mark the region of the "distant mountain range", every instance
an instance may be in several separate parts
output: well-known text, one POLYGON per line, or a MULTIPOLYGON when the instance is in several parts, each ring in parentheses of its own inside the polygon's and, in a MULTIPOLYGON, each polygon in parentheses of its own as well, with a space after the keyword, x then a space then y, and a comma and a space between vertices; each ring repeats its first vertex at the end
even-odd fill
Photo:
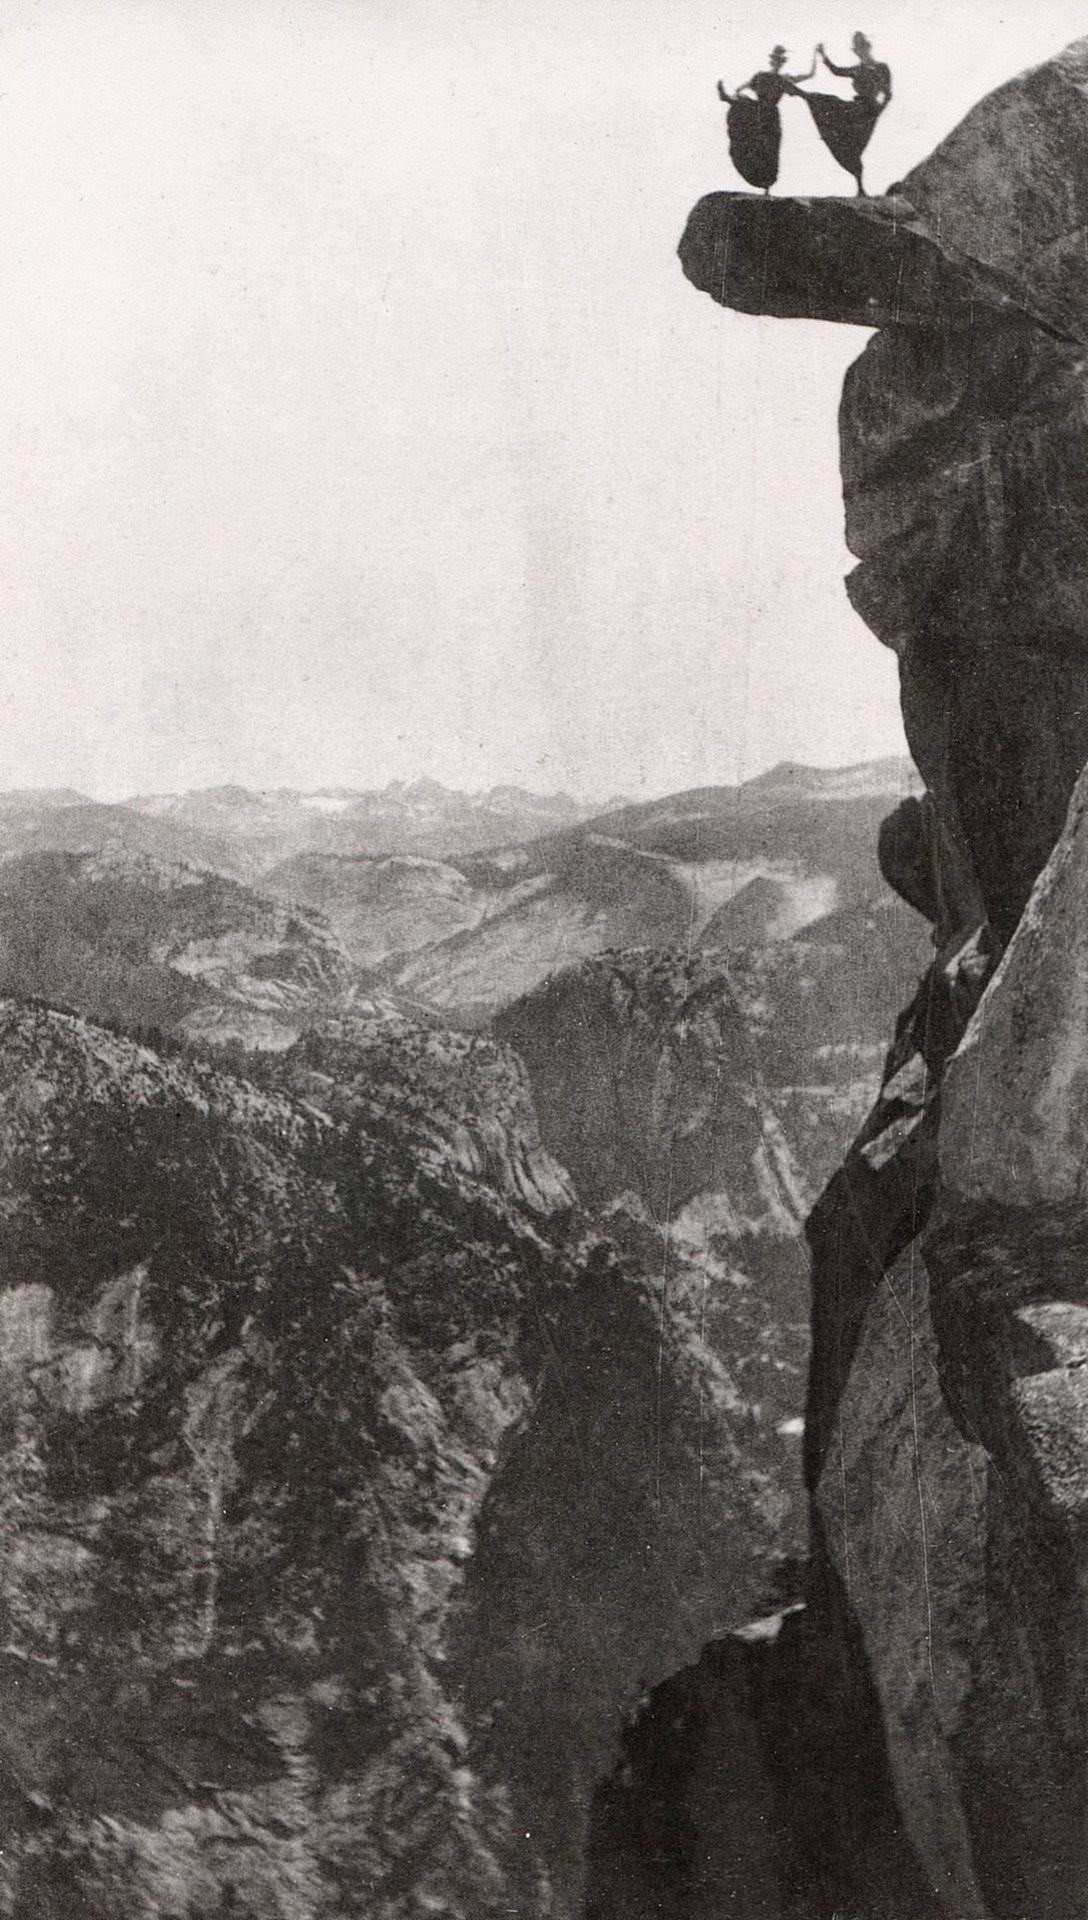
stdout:
POLYGON ((866 915, 879 899, 913 965, 922 966, 929 935, 920 919, 887 892, 874 856, 879 823, 904 795, 920 788, 908 762, 889 761, 840 771, 783 767, 740 787, 699 789, 616 810, 551 834, 424 868, 399 861, 343 863, 316 858, 275 869, 265 878, 268 888, 322 909, 359 960, 373 959, 382 938, 390 948, 369 977, 388 991, 453 1018, 483 1021, 558 970, 609 949, 673 947, 690 952, 761 945, 791 938, 833 916, 866 915))
MULTIPOLYGON (((345 788, 252 790, 239 785, 224 785, 180 793, 140 794, 119 802, 102 802, 71 788, 0 791, 0 854, 44 851, 95 852, 110 844, 172 860, 182 859, 242 878, 258 877, 286 860, 313 853, 354 857, 411 856, 435 859, 456 858, 566 831, 592 820, 655 815, 671 800, 634 805, 620 796, 599 805, 561 793, 541 795, 512 784, 474 793, 452 790, 429 778, 367 791, 345 788)), ((917 790, 917 778, 908 760, 890 759, 843 769, 820 769, 785 763, 736 788, 710 788, 680 795, 686 805, 703 800, 712 812, 731 802, 749 807, 872 797, 917 790)))
MULTIPOLYGON (((256 1005, 252 979, 237 957, 259 935, 279 951, 290 912, 338 956, 333 972, 368 992, 459 1023, 479 1024, 564 966, 613 948, 676 947, 692 952, 773 943, 886 896, 874 855, 879 821, 918 781, 909 761, 885 760, 841 770, 782 765, 738 787, 704 788, 593 813, 567 795, 538 796, 510 786, 468 796, 426 780, 373 792, 256 793, 234 786, 104 805, 67 790, 0 794, 0 980, 16 993, 47 980, 54 997, 102 1015, 114 1004, 105 977, 117 964, 117 925, 136 916, 126 952, 143 970, 137 999, 145 1010, 158 1002, 171 1021, 197 1013, 193 970, 183 956, 193 938, 234 943, 232 964, 203 967, 200 1002, 256 1005), (109 967, 92 961, 93 936, 79 931, 101 921, 108 892, 114 919, 109 967), (152 920, 159 933, 153 963, 159 983, 151 993, 146 945, 152 920), (166 932, 168 898, 180 903, 178 925, 166 932), (205 886, 194 893, 185 869, 204 873, 205 886), (81 856, 80 866, 56 864, 59 856, 81 856)), ((921 924, 904 906, 888 904, 912 953, 925 939, 921 924)), ((259 963, 266 980, 281 967, 267 952, 259 963)))
POLYGON ((334 787, 306 793, 288 789, 255 792, 239 786, 224 786, 178 794, 135 796, 124 805, 146 820, 209 840, 232 843, 253 872, 263 872, 275 862, 304 853, 444 855, 465 853, 573 825, 598 810, 565 794, 539 795, 510 784, 479 793, 457 792, 425 777, 412 783, 396 782, 373 792, 334 787))
POLYGON ((114 844, 169 860, 183 859, 242 878, 255 878, 280 861, 309 852, 351 855, 402 854, 436 856, 463 854, 573 825, 601 809, 563 794, 538 795, 516 786, 498 786, 484 793, 457 793, 428 778, 371 791, 331 788, 305 792, 286 789, 258 791, 231 784, 177 794, 139 795, 115 804, 96 801, 72 789, 24 790, 0 793, 0 853, 50 850, 92 852, 114 844))

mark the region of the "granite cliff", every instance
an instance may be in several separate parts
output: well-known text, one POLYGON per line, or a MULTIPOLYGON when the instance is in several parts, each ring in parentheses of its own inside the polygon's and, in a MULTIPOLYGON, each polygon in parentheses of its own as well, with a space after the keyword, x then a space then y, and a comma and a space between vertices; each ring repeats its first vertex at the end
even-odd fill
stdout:
POLYGON ((21 1920, 243 1914, 270 1920, 364 1913, 377 1919, 580 1914, 592 1799, 644 1690, 693 1658, 712 1633, 748 1619, 772 1582, 788 1498, 751 1443, 755 1410, 684 1300, 664 1313, 658 1285, 577 1209, 568 1178, 540 1140, 521 1063, 492 1040, 337 1012, 284 1051, 254 1057, 249 1078, 37 1004, 0 1003, 0 1493, 7 1550, 0 1571, 0 1790, 5 1808, 0 1910, 21 1920))
POLYGON ((924 1912, 971 1920, 1074 1920, 1088 1885, 1085 1563, 1084 1241, 1085 795, 1075 787, 1088 750, 1088 492, 1085 487, 1088 313, 1082 242, 1088 219, 1088 40, 985 98, 943 144, 884 198, 856 205, 715 195, 694 210, 681 250, 687 276, 727 307, 864 324, 876 330, 846 379, 840 418, 847 539, 859 563, 846 583, 854 607, 899 660, 904 722, 927 793, 899 808, 880 833, 884 873, 933 922, 937 956, 899 1024, 876 1105, 810 1215, 814 1333, 805 1440, 813 1535, 804 1631, 822 1677, 814 1753, 834 1754, 848 1718, 852 1759, 808 1834, 811 1891, 786 1910, 825 1918, 835 1905, 896 1920, 924 1912), (892 1824, 903 1852, 899 1883, 877 1874, 848 1831, 867 1806, 892 1824))

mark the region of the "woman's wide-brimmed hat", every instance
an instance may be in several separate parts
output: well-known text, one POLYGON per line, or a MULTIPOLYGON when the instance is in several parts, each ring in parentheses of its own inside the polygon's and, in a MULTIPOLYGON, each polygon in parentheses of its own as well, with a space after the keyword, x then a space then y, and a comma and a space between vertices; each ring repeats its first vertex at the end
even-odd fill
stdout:
POLYGON ((770 58, 772 59, 779 58, 786 59, 788 49, 781 45, 777 45, 772 48, 770 58))

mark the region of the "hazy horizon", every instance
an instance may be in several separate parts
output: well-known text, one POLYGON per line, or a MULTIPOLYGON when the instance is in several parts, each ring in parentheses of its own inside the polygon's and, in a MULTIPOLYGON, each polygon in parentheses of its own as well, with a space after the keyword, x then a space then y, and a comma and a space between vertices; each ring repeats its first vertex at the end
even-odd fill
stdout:
MULTIPOLYGON (((893 662, 848 607, 836 443, 837 393, 865 331, 726 315, 684 281, 674 252, 690 206, 707 190, 733 185, 715 79, 741 80, 764 62, 772 30, 698 0, 680 18, 663 0, 501 0, 104 0, 16 0, 0 27, 0 159, 6 179, 0 307, 10 348, 0 390, 0 441, 13 482, 0 505, 0 576, 6 635, 0 678, 8 719, 0 789, 70 786, 107 798, 217 786, 371 788, 428 775, 459 791, 509 784, 603 798, 736 783, 785 759, 844 766, 904 751, 893 662)), ((879 0, 861 21, 895 72, 895 98, 871 145, 870 181, 877 190, 923 157, 980 95, 1084 30, 1078 7, 1047 0, 1028 18, 964 0, 950 47, 943 9, 879 0)), ((859 20, 843 0, 781 0, 772 27, 802 65, 819 37, 841 54, 859 20)), ((787 101, 781 191, 839 192, 848 184, 787 101)))
MULTIPOLYGON (((96 792, 67 783, 42 783, 0 789, 0 800, 68 792, 91 804, 114 805, 216 792, 243 791, 258 796, 340 794, 358 796, 396 788, 408 790, 431 782, 446 792, 477 798, 502 790, 519 790, 537 799, 568 798, 580 806, 607 805, 611 803, 639 804, 693 790, 692 786, 670 785, 652 793, 628 794, 619 790, 598 794, 585 790, 534 787, 518 780, 481 782, 458 788, 423 771, 410 777, 394 776, 390 781, 366 783, 320 782, 302 787, 290 784, 258 786, 228 778, 186 788, 128 790, 124 792, 96 792)), ((912 764, 904 742, 902 751, 854 762, 819 762, 787 758, 754 771, 738 784, 726 781, 697 783, 711 788, 753 784, 776 772, 850 773, 902 762, 912 764)))

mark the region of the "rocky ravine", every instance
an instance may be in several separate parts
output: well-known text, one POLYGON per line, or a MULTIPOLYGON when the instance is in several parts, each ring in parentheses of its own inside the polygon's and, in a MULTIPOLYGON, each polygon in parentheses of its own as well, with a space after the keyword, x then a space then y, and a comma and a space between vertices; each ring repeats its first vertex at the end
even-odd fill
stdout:
POLYGON ((1088 545, 1085 227, 1088 222, 1088 40, 989 96, 889 199, 860 206, 715 195, 694 211, 681 251, 688 276, 728 306, 865 323, 878 329, 846 381, 840 422, 848 540, 860 563, 847 584, 856 609, 899 657, 904 717, 928 796, 903 808, 881 836, 885 870, 936 925, 938 960, 901 1022, 877 1105, 811 1216, 815 1337, 805 1441, 815 1529, 806 1630, 833 1685, 826 1751, 848 1710, 871 1792, 891 1805, 913 1862, 897 1889, 843 1844, 842 1805, 826 1807, 824 1903, 896 1920, 927 1911, 955 1920, 1075 1920, 1088 1888, 1085 1359, 1084 1241, 1086 797, 1067 808, 1088 749, 1088 545))
POLYGON ((0 1570, 0 1787, 5 1807, 0 1910, 18 1920, 244 1914, 262 1920, 580 1915, 592 1797, 642 1691, 694 1657, 710 1635, 758 1613, 772 1580, 786 1498, 749 1446, 753 1412, 683 1302, 663 1318, 659 1288, 578 1216, 566 1176, 539 1142, 520 1064, 492 1041, 338 1016, 240 1079, 174 1051, 164 1055, 70 1014, 8 1001, 0 1005, 0 1487, 6 1550, 0 1570))
POLYGON ((917 979, 916 947, 895 939, 901 917, 873 911, 865 924, 851 916, 842 939, 835 924, 765 947, 684 955, 674 950, 608 954, 559 974, 500 1016, 495 1030, 526 1062, 544 1141, 570 1171, 580 1198, 642 1269, 659 1276, 670 1302, 686 1302, 752 1407, 750 1447, 792 1497, 782 1550, 800 1556, 806 1546, 799 1445, 809 1345, 809 1313, 804 1221, 874 1098, 897 1003, 917 979))
MULTIPOLYGON (((644 1693, 733 1629, 794 1597, 803 1530, 798 1433, 806 1344, 801 1224, 811 1201, 872 1097, 894 1006, 913 967, 908 908, 850 909, 763 950, 607 956, 521 1002, 506 1027, 529 1061, 545 1128, 542 1142, 519 1055, 484 1035, 421 1025, 390 1004, 365 1011, 343 951, 316 914, 294 915, 236 882, 116 850, 107 855, 26 855, 0 868, 0 964, 9 987, 61 993, 75 1013, 7 1003, 4 1245, 10 1565, 6 1607, 9 1821, 7 1901, 11 1913, 196 1912, 417 1914, 577 1914, 623 1729, 644 1693), (129 1011, 147 1045, 87 1023, 129 1011), (846 959, 862 944, 872 960, 864 977, 846 959)), ((732 1715, 738 1809, 714 1856, 740 1874, 763 1781, 739 1674, 726 1659, 715 1697, 732 1715)), ((754 836, 800 816, 799 774, 743 827, 754 836)), ((837 819, 808 829, 841 850, 858 838, 837 819)), ((648 830, 689 831, 675 812, 648 830)))

